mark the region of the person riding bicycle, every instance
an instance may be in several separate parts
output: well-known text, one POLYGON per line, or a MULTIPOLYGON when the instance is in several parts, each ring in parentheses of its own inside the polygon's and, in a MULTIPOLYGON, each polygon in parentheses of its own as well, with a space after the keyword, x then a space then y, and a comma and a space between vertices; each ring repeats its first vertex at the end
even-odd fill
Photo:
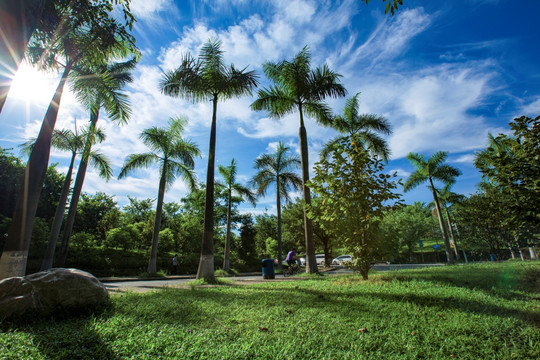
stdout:
POLYGON ((292 248, 288 253, 285 259, 288 265, 289 273, 291 273, 294 265, 295 265, 298 259, 297 255, 296 254, 296 249, 294 248, 292 248))

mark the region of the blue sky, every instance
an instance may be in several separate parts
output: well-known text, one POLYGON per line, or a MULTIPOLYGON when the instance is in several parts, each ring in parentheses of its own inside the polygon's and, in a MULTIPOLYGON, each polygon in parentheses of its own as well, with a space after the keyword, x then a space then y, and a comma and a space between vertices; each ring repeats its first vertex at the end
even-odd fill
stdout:
MULTIPOLYGON (((537 0, 468 0, 434 1, 406 0, 395 16, 384 15, 383 2, 372 0, 369 5, 357 0, 334 1, 288 0, 265 1, 251 0, 180 1, 166 0, 132 0, 132 10, 138 20, 133 29, 143 56, 134 74, 135 81, 126 89, 131 98, 133 114, 128 125, 118 127, 103 115, 99 122, 109 136, 98 148, 111 159, 116 176, 128 154, 147 151, 137 136, 142 130, 152 126, 165 126, 169 117, 183 115, 190 121, 185 135, 198 143, 204 156, 195 163, 199 181, 205 180, 211 111, 210 103, 194 103, 161 95, 158 84, 162 73, 179 65, 182 54, 189 52, 197 57, 201 45, 213 36, 221 40, 226 62, 254 70, 259 74, 262 87, 268 85, 261 70, 261 63, 291 58, 307 44, 310 48, 314 67, 326 63, 341 75, 350 97, 360 91, 360 112, 384 115, 392 124, 395 133, 387 139, 392 150, 392 158, 385 169, 406 178, 414 169, 404 157, 411 151, 429 156, 438 150, 449 151, 448 162, 463 172, 453 190, 466 195, 474 192, 480 176, 472 164, 474 152, 485 147, 488 133, 508 132, 507 122, 520 115, 537 116, 540 112, 540 51, 537 21, 540 5, 537 0)), ((258 155, 272 151, 280 139, 298 153, 298 113, 276 121, 263 112, 251 112, 249 106, 255 97, 244 97, 220 103, 218 107, 217 164, 228 165, 233 157, 237 160, 240 181, 246 182, 254 175, 253 162, 258 155)), ((41 74, 24 65, 16 76, 15 84, 0 115, 0 146, 13 149, 28 138, 36 135, 58 79, 57 74, 41 74)), ((128 195, 140 198, 157 198, 158 168, 138 171, 124 180, 102 181, 94 170, 89 170, 83 191, 90 193, 103 191, 114 195, 120 206, 126 204, 128 195)), ((89 117, 68 92, 63 98, 56 128, 73 128, 75 119, 81 126, 89 117)), ((318 150, 336 133, 308 119, 307 128, 311 165, 318 159, 318 150)), ((249 204, 241 205, 241 211, 275 213, 275 195, 270 193, 253 209, 249 204)), ((431 201, 431 194, 424 186, 403 195, 406 202, 431 201)), ((178 180, 166 195, 165 201, 179 201, 187 192, 185 184, 178 180)), ((60 171, 67 169, 69 154, 52 150, 50 162, 58 162, 60 171)), ((327 99, 335 113, 341 113, 345 99, 327 99)))

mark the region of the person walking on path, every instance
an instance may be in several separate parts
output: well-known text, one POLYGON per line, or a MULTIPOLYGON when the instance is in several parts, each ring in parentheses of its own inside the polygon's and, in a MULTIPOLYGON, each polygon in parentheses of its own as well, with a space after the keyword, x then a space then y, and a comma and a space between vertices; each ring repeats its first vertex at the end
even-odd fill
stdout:
POLYGON ((171 275, 177 275, 178 263, 178 255, 175 255, 172 259, 172 268, 171 275))

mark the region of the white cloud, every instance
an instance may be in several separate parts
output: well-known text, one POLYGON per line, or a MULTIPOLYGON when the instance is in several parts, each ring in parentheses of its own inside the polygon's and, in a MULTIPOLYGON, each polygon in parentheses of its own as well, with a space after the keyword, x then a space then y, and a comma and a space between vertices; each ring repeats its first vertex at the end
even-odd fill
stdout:
POLYGON ((475 155, 473 154, 464 154, 454 159, 450 159, 449 161, 457 163, 466 163, 471 164, 473 163, 475 159, 475 155))
POLYGON ((401 168, 396 168, 394 169, 388 170, 389 175, 390 174, 397 173, 398 176, 401 177, 405 178, 410 176, 411 174, 412 173, 408 171, 401 168))
POLYGON ((535 117, 539 115, 540 115, 540 98, 537 98, 536 100, 523 106, 522 111, 521 109, 521 114, 517 115, 518 117, 523 115, 531 117, 535 117))
POLYGON ((169 10, 174 6, 174 2, 171 0, 154 0, 150 1, 146 0, 131 0, 130 8, 133 14, 137 20, 154 20, 157 18, 158 14, 164 11, 169 10))

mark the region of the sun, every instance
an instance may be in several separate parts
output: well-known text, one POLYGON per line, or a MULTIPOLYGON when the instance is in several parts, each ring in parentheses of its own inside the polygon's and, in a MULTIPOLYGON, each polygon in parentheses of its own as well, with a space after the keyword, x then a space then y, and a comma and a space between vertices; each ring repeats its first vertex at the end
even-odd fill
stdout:
POLYGON ((52 74, 39 71, 25 62, 22 62, 12 82, 8 95, 8 99, 11 98, 24 101, 27 103, 37 105, 47 105, 51 100, 60 77, 56 74, 52 74))

